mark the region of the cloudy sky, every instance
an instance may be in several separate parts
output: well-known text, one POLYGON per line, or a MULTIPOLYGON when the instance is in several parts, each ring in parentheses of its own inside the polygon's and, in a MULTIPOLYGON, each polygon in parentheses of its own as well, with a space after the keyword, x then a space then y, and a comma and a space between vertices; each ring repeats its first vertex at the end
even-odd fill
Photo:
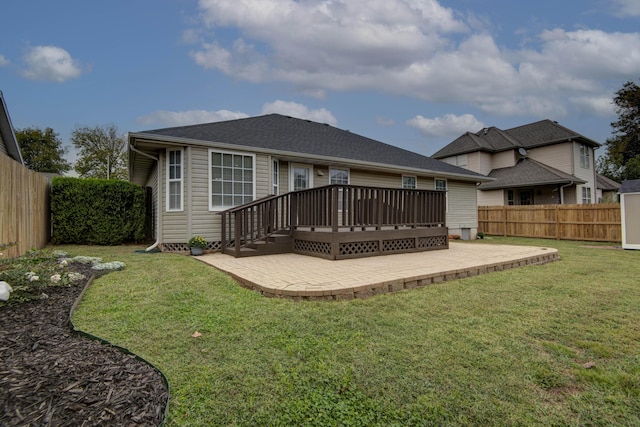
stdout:
POLYGON ((15 128, 52 127, 67 145, 74 126, 114 123, 124 132, 239 118, 276 112, 329 124, 429 156, 465 131, 477 131, 489 125, 505 129, 548 117, 603 144, 611 134, 610 122, 616 118, 611 99, 627 80, 640 80, 640 0, 542 0, 526 2, 503 0, 114 0, 107 2, 78 0, 5 0, 2 7, 3 23, 0 29, 0 84, 15 128))

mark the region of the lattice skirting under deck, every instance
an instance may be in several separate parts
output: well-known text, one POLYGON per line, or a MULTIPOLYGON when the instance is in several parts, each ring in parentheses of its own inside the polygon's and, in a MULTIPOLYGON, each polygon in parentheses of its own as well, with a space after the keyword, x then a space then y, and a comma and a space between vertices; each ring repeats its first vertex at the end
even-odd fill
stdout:
MULTIPOLYGON (((187 243, 163 243, 160 245, 162 252, 189 252, 189 248, 187 243)), ((208 242, 206 250, 220 250, 222 246, 220 241, 216 241, 214 242, 208 242)))

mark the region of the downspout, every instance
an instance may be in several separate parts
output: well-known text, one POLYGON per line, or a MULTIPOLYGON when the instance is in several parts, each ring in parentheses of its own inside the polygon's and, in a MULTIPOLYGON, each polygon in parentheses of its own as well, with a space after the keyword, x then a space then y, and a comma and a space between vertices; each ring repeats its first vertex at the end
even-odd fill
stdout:
POLYGON ((560 186, 560 204, 564 204, 564 188, 570 186, 574 184, 574 181, 570 181, 569 183, 562 186, 560 186))
MULTIPOLYGON (((129 145, 129 149, 143 156, 154 160, 158 163, 157 167, 160 168, 159 162, 159 158, 143 152, 137 149, 130 143, 129 145)), ((148 252, 154 249, 159 245, 160 241, 157 235, 156 240, 152 245, 145 249, 145 252, 148 252)), ((160 206, 159 208, 160 203, 156 203, 157 214, 158 219, 159 218, 160 212, 160 206)), ((159 175, 157 175, 157 190, 159 193, 160 189, 159 175)), ((158 193, 158 201, 160 200, 160 196, 158 193)))

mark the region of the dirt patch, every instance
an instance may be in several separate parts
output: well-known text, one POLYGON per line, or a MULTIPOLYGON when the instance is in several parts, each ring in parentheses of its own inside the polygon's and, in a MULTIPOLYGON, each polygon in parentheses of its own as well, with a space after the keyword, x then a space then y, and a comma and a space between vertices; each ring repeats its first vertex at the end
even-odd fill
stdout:
POLYGON ((0 425, 13 426, 39 426, 158 425, 163 421, 168 398, 168 390, 160 373, 146 363, 116 348, 88 338, 72 331, 69 322, 69 311, 85 286, 86 282, 68 287, 53 287, 46 290, 48 298, 13 306, 0 306, 0 425))

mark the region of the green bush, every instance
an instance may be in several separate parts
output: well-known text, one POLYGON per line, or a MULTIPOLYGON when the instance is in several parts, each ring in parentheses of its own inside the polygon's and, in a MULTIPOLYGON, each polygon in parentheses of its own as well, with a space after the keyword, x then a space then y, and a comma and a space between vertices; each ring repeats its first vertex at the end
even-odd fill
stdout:
POLYGON ((58 177, 53 179, 51 191, 51 207, 52 241, 55 244, 71 243, 78 244, 117 245, 127 242, 137 242, 143 240, 145 235, 145 196, 142 188, 126 181, 98 179, 87 179, 58 177))

